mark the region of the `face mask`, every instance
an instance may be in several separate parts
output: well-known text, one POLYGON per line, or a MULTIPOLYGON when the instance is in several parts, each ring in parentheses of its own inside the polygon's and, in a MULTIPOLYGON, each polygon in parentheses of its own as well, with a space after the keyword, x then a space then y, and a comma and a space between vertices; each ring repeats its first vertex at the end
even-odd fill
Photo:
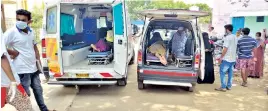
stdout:
POLYGON ((27 27, 27 23, 26 22, 18 21, 17 20, 16 25, 19 29, 25 29, 27 27))
POLYGON ((260 37, 256 37, 257 41, 258 40, 262 39, 260 37))

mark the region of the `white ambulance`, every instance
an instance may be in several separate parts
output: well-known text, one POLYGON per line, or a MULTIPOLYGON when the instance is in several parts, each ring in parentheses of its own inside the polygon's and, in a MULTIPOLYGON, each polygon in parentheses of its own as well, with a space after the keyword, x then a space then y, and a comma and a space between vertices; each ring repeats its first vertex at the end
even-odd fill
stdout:
POLYGON ((135 55, 134 52, 134 46, 132 36, 134 33, 131 29, 130 20, 128 16, 128 12, 125 1, 121 0, 48 0, 46 3, 43 22, 42 53, 43 60, 42 64, 45 75, 49 75, 49 79, 48 84, 57 84, 66 86, 71 85, 112 85, 116 84, 120 86, 125 86, 127 82, 128 65, 133 63, 135 55), (92 44, 96 45, 99 40, 104 39, 105 43, 108 43, 107 36, 111 36, 109 43, 111 43, 109 51, 99 52, 90 49, 92 44), (112 35, 107 34, 112 30, 112 35))

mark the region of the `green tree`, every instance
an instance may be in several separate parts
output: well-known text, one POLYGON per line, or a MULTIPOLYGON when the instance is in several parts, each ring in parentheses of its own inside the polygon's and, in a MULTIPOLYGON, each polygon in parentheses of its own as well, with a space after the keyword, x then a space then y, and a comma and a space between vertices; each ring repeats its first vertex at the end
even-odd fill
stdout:
POLYGON ((198 6, 200 11, 208 12, 209 14, 209 16, 200 18, 199 21, 201 23, 210 23, 211 21, 212 14, 212 10, 207 4, 199 3, 197 4, 191 4, 191 6, 198 6))
POLYGON ((43 18, 43 14, 44 6, 40 7, 34 6, 32 13, 32 19, 33 21, 31 25, 31 29, 32 27, 35 32, 35 39, 38 40, 39 40, 39 36, 40 34, 39 29, 43 28, 42 27, 43 18))
POLYGON ((131 19, 133 20, 140 19, 144 19, 137 13, 139 12, 146 9, 188 9, 192 6, 194 5, 199 7, 201 11, 204 11, 209 12, 209 16, 207 17, 200 18, 199 22, 202 23, 209 23, 211 18, 211 8, 206 4, 200 4, 202 3, 196 4, 187 4, 181 1, 173 2, 173 0, 157 1, 159 0, 145 1, 140 0, 136 1, 128 1, 127 3, 131 19))
POLYGON ((145 9, 149 9, 153 8, 151 6, 153 5, 150 5, 150 1, 136 0, 131 0, 127 1, 128 10, 130 15, 130 18, 133 20, 139 19, 143 19, 142 16, 141 16, 137 13, 145 9))

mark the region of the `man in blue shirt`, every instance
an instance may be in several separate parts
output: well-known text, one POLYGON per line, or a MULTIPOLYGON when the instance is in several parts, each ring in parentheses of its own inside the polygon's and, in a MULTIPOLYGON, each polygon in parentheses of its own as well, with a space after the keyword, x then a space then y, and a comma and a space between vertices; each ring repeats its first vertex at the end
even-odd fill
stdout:
POLYGON ((254 70, 255 66, 255 63, 256 59, 253 54, 254 51, 256 51, 257 43, 255 39, 249 36, 250 30, 249 28, 244 28, 243 30, 242 28, 242 33, 243 37, 239 39, 237 45, 238 53, 238 57, 237 66, 236 64, 237 69, 241 69, 241 74, 243 81, 242 86, 247 87, 247 78, 249 70, 254 70))

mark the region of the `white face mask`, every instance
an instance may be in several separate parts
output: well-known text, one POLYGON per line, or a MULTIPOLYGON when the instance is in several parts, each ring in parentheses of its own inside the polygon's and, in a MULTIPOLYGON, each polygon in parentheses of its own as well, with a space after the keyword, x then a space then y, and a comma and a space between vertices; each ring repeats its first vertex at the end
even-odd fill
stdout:
POLYGON ((20 29, 24 29, 28 26, 26 22, 21 21, 17 21, 16 24, 16 26, 20 29))

